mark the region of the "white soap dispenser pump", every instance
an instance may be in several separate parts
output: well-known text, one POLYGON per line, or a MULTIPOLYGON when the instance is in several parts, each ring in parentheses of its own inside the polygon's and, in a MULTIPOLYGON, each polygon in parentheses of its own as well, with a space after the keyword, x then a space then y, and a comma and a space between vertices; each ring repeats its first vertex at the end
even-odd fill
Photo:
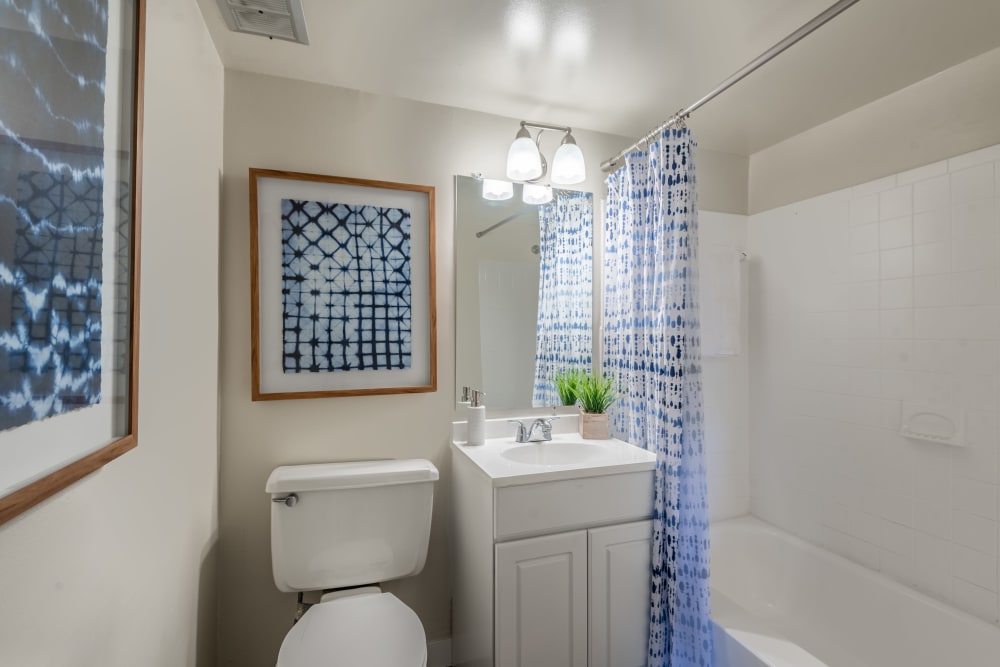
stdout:
POLYGON ((474 446, 483 445, 485 441, 485 407, 482 400, 486 393, 476 390, 472 390, 470 406, 468 408, 467 426, 468 434, 467 445, 474 446))

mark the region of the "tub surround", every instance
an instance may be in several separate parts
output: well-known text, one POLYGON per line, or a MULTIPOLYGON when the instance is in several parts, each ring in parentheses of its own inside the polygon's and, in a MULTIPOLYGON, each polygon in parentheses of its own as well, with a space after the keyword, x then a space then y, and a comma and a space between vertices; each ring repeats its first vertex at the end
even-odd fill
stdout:
MULTIPOLYGON (((740 354, 728 356, 705 356, 702 361, 704 440, 709 492, 709 514, 712 521, 746 515, 750 510, 749 392, 748 318, 750 310, 758 307, 750 299, 752 259, 740 263, 741 291, 740 297, 741 307, 739 322, 740 354)), ((699 246, 743 250, 747 249, 747 216, 724 214, 701 210, 699 214, 699 246)), ((715 267, 703 261, 700 267, 702 281, 713 279, 710 273, 715 267)), ((700 173, 703 166, 700 161, 698 167, 700 173)))
POLYGON ((751 493, 753 514, 803 538, 991 622, 1000 620, 1000 560, 1000 198, 1000 149, 998 145, 749 217, 749 245, 752 256, 750 377, 755 379, 751 396, 751 493), (903 415, 916 409, 940 412, 960 421, 963 447, 916 440, 900 435, 903 415))
POLYGON ((878 573, 808 543, 753 517, 718 522, 712 526, 712 616, 725 636, 743 645, 767 665, 774 667, 937 667, 941 665, 961 665, 965 667, 993 667, 1000 652, 1000 628, 908 588, 878 573))

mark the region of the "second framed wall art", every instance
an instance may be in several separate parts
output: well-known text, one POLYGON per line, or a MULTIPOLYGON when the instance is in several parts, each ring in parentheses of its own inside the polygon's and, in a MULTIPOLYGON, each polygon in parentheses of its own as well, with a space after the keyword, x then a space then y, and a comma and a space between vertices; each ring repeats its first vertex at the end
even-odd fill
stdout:
POLYGON ((436 390, 436 343, 434 187, 250 168, 252 400, 268 400, 380 394, 430 392, 436 390))

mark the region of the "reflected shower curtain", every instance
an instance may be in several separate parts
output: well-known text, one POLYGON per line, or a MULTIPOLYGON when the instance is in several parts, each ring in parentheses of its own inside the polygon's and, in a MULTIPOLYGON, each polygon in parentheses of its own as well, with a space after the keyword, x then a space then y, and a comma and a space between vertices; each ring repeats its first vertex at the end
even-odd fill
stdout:
POLYGON ((561 402, 552 379, 559 370, 578 368, 590 371, 592 363, 592 248, 593 208, 586 193, 567 191, 554 191, 554 199, 550 204, 539 207, 540 255, 535 375, 532 402, 533 407, 559 406, 561 402))
POLYGON ((709 604, 709 549, 706 475, 703 446, 700 343, 697 296, 697 220, 692 138, 687 128, 668 129, 644 151, 629 153, 622 168, 607 178, 609 194, 605 226, 603 358, 604 372, 615 380, 621 393, 611 412, 612 431, 618 437, 656 453, 649 658, 650 667, 711 667, 712 640, 709 604))

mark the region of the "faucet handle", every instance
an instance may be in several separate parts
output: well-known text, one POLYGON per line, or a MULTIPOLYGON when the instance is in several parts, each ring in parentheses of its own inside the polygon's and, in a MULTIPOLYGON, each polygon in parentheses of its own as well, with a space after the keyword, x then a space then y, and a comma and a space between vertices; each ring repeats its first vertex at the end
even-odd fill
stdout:
POLYGON ((552 422, 559 418, 556 416, 551 416, 553 417, 541 418, 536 419, 533 426, 537 425, 541 426, 543 437, 546 440, 551 440, 552 434, 552 422))
POLYGON ((528 437, 527 429, 522 421, 514 419, 509 419, 506 421, 517 425, 517 429, 515 437, 515 442, 520 443, 526 442, 528 437))

